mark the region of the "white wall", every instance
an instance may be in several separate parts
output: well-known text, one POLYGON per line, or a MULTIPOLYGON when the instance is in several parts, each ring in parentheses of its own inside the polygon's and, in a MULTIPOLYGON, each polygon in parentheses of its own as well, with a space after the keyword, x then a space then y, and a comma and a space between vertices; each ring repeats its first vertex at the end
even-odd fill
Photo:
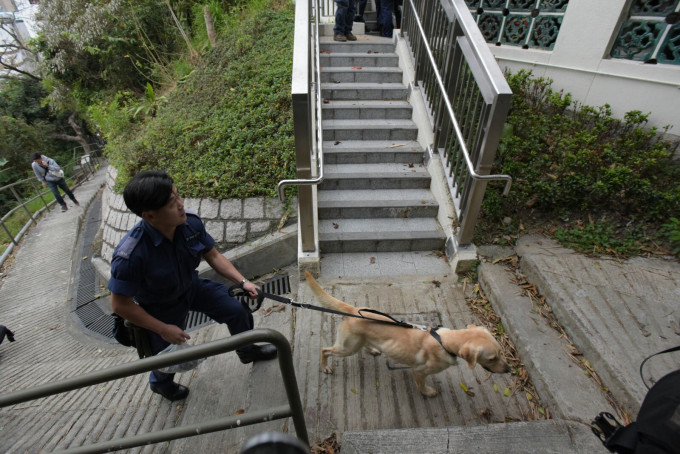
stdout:
POLYGON ((608 57, 611 44, 617 35, 620 23, 626 19, 627 0, 570 0, 553 52, 508 46, 489 46, 497 59, 501 68, 515 72, 521 69, 531 69, 536 76, 548 77, 554 80, 553 88, 571 93, 579 102, 592 106, 611 105, 614 115, 618 117, 631 110, 650 112, 649 125, 660 127, 672 124, 671 134, 680 135, 680 65, 660 64, 655 65, 620 59, 612 59, 608 57))

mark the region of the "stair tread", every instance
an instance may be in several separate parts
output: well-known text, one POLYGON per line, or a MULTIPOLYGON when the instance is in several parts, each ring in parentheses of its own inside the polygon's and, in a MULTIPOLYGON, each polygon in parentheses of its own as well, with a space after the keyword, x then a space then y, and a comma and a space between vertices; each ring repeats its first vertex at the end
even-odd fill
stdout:
POLYGON ((332 119, 330 120, 323 120, 322 125, 323 129, 364 129, 368 128, 377 129, 417 129, 417 125, 410 119, 354 119, 350 120, 340 119, 332 119))
POLYGON ((386 58, 384 57, 394 58, 399 56, 394 52, 382 52, 372 51, 368 51, 346 52, 324 51, 320 54, 320 57, 371 57, 386 58))
POLYGON ((377 89, 400 90, 405 90, 408 88, 403 83, 391 82, 341 82, 337 83, 333 82, 321 82, 321 89, 377 89))
POLYGON ((405 100, 328 100, 328 103, 323 103, 322 108, 326 109, 335 108, 395 108, 411 108, 411 104, 405 100))
POLYGON ((409 190, 397 189, 367 190, 320 190, 318 192, 318 200, 319 206, 372 206, 372 204, 378 204, 381 206, 432 205, 437 203, 432 193, 429 189, 413 189, 409 190))
POLYGON ((380 163, 378 164, 329 164, 325 165, 325 174, 327 179, 334 178, 366 178, 367 173, 370 178, 381 178, 386 177, 393 178, 398 176, 402 178, 415 177, 419 178, 430 177, 425 167, 421 164, 415 164, 411 168, 409 164, 397 163, 380 163))
POLYGON ((319 232, 325 236, 362 238, 367 239, 412 238, 433 237, 445 237, 444 232, 436 219, 432 218, 380 218, 378 219, 355 219, 319 220, 319 232))
MULTIPOLYGON (((403 72, 399 67, 389 66, 372 66, 362 67, 358 69, 354 66, 326 66, 321 68, 321 73, 346 72, 366 71, 375 72, 403 72)), ((360 53, 358 54, 350 54, 353 55, 364 55, 360 53)), ((375 55, 373 54, 365 54, 368 55, 375 55)))
POLYGON ((381 140, 370 141, 360 140, 347 140, 345 141, 324 141, 323 146, 324 152, 355 152, 359 153, 364 152, 368 152, 372 153, 381 151, 398 152, 411 152, 415 151, 422 152, 424 151, 421 145, 416 141, 411 141, 407 140, 403 141, 381 140))

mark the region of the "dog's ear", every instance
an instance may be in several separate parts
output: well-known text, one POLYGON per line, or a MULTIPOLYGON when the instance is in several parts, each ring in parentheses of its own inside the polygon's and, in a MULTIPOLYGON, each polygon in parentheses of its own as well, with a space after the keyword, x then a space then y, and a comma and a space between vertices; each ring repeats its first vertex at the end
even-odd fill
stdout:
POLYGON ((458 355, 466 361, 471 369, 473 369, 477 363, 477 359, 479 355, 480 351, 480 347, 473 346, 468 342, 459 350, 458 355))

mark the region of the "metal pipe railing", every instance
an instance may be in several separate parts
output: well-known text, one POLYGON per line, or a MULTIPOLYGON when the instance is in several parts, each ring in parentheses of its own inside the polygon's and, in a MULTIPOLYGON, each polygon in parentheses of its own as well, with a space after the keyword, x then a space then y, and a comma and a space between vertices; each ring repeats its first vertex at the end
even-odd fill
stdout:
POLYGON ((427 40, 427 35, 424 30, 419 16, 416 10, 412 0, 407 0, 410 6, 416 25, 421 36, 423 45, 429 60, 432 65, 432 70, 437 84, 441 92, 444 105, 452 123, 469 173, 472 178, 478 180, 504 180, 506 183, 503 194, 507 196, 512 182, 512 176, 502 174, 482 175, 477 173, 474 165, 470 157, 470 153, 465 143, 466 141, 456 117, 452 104, 448 96, 446 96, 447 88, 437 67, 437 63, 427 40))
POLYGON ((296 379, 290 344, 282 334, 270 329, 255 329, 223 339, 167 354, 155 356, 70 378, 10 393, 0 394, 0 408, 53 395, 158 369, 165 367, 232 351, 242 346, 258 342, 266 342, 275 345, 278 351, 278 360, 288 401, 288 405, 274 407, 243 414, 210 420, 205 422, 167 429, 65 450, 58 452, 73 454, 108 452, 208 433, 290 417, 292 417, 297 437, 309 444, 304 414, 296 379))
POLYGON ((319 24, 320 12, 318 0, 313 4, 314 12, 314 22, 310 23, 311 10, 309 1, 299 0, 296 5, 295 36, 293 66, 292 92, 296 155, 297 178, 284 180, 278 182, 278 193, 281 201, 285 200, 285 186, 298 186, 299 230, 301 251, 305 253, 318 253, 317 217, 312 186, 320 184, 324 178, 324 163, 323 142, 319 53, 319 24))
POLYGON ((513 179, 508 175, 490 174, 504 122, 508 111, 512 94, 504 77, 463 0, 408 0, 402 21, 402 33, 410 48, 414 62, 414 84, 420 88, 429 111, 434 139, 430 150, 438 152, 447 173, 447 178, 458 220, 458 226, 454 240, 458 246, 471 243, 476 220, 481 209, 487 182, 496 180, 505 181, 504 195, 508 194, 513 179))
MULTIPOLYGON (((315 95, 311 100, 310 110, 314 113, 315 120, 316 143, 312 144, 311 159, 316 162, 316 172, 317 176, 312 178, 288 179, 280 181, 277 186, 279 198, 283 202, 285 199, 284 190, 286 186, 315 185, 322 183, 324 178, 322 113, 321 102, 321 82, 319 48, 319 18, 321 13, 318 1, 313 4, 314 12, 314 18, 312 34, 314 39, 314 44, 311 48, 307 46, 310 50, 310 56, 313 62, 311 70, 314 74, 315 78, 315 82, 313 82, 315 95)), ((300 5, 305 2, 299 2, 300 5)))

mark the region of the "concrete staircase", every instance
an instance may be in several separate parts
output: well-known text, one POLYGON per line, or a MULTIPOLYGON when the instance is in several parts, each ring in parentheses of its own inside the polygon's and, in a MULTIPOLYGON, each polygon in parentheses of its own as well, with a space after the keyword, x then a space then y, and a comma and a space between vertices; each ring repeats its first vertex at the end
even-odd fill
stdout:
POLYGON ((323 129, 325 165, 325 179, 318 189, 320 249, 323 253, 424 251, 444 248, 445 236, 436 218, 438 204, 430 190, 431 177, 423 164, 424 150, 417 141, 418 129, 411 119, 412 112, 393 40, 374 36, 359 36, 359 41, 343 43, 334 42, 331 37, 324 37, 320 43, 321 89, 323 100, 323 129))

